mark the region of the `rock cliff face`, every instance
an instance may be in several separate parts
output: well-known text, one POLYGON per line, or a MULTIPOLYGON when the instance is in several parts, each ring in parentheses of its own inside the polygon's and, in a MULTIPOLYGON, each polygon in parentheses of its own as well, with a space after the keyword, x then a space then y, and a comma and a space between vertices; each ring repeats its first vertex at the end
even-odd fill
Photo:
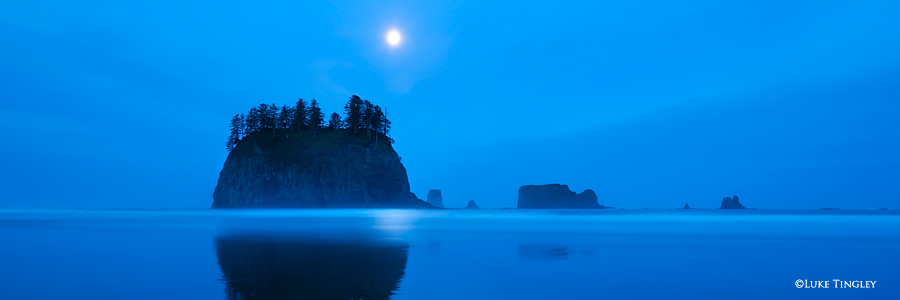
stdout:
POLYGON ((441 191, 437 189, 433 189, 429 191, 426 199, 428 204, 429 204, 436 207, 443 208, 441 191))
POLYGON ((723 198, 720 208, 721 209, 745 209, 745 208, 739 201, 738 195, 734 195, 732 199, 732 197, 727 197, 723 198))
POLYGON ((573 209, 584 208, 607 208, 598 204, 596 195, 593 190, 588 189, 580 194, 571 191, 567 185, 555 184, 549 184, 547 185, 528 185, 520 187, 517 208, 534 209, 563 208, 573 209))
POLYGON ((382 139, 379 143, 370 143, 365 134, 353 135, 341 130, 325 131, 313 136, 308 132, 297 133, 279 130, 276 134, 265 131, 257 131, 246 137, 231 151, 226 160, 213 195, 213 208, 317 208, 388 207, 433 208, 410 193, 406 171, 398 156, 389 143, 382 139))

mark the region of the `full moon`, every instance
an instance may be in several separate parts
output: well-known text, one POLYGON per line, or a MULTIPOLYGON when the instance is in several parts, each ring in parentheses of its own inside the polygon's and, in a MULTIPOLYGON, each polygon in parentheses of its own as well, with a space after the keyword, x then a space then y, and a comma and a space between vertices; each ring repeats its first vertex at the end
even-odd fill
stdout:
POLYGON ((401 39, 400 33, 395 30, 391 30, 387 35, 387 42, 392 45, 398 45, 401 39))

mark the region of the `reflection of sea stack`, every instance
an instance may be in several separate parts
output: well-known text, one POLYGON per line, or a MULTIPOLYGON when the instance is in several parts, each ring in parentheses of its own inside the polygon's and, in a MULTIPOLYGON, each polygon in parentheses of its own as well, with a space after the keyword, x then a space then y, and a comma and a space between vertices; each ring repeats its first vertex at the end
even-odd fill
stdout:
POLYGON ((737 194, 732 197, 734 198, 728 197, 723 198, 720 208, 721 209, 745 209, 745 207, 740 203, 737 194))
POLYGON ((216 252, 226 285, 226 299, 329 299, 333 300, 360 299, 372 299, 387 300, 392 296, 405 272, 408 246, 399 244, 360 244, 326 242, 315 243, 305 239, 290 240, 282 239, 263 239, 231 236, 216 238, 216 252))
POLYGON ((474 200, 470 200, 467 205, 466 208, 467 209, 479 209, 479 208, 476 204, 474 200))
POLYGON ((688 203, 685 203, 684 207, 682 208, 685 209, 691 209, 691 207, 689 207, 688 203))
POLYGON ((443 208, 441 190, 437 189, 431 189, 433 190, 429 190, 427 197, 427 203, 432 205, 436 207, 443 208))

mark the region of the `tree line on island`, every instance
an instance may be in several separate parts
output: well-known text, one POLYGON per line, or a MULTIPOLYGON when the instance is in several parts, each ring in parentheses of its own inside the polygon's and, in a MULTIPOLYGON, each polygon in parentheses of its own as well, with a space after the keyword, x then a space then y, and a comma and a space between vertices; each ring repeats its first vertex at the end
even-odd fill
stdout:
POLYGON ((273 136, 277 131, 289 130, 295 132, 307 131, 314 136, 325 130, 344 130, 355 135, 364 132, 369 140, 377 142, 382 135, 393 144, 393 140, 388 136, 391 126, 391 121, 387 119, 385 108, 384 112, 381 107, 361 98, 355 94, 344 104, 344 117, 335 112, 330 115, 327 124, 318 102, 314 99, 310 101, 309 106, 301 97, 294 106, 286 105, 279 107, 274 104, 269 105, 264 103, 250 109, 248 113, 237 114, 231 119, 230 132, 226 145, 228 151, 233 150, 242 139, 257 131, 272 130, 273 136))

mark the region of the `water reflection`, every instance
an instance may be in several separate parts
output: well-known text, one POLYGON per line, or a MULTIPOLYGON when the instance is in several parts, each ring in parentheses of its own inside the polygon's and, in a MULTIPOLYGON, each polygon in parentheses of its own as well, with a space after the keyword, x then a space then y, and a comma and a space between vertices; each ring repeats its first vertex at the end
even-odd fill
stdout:
POLYGON ((389 299, 396 289, 405 271, 408 252, 408 244, 366 242, 362 243, 329 241, 296 237, 269 237, 265 238, 237 235, 218 237, 215 241, 218 260, 226 286, 226 299, 389 299))
POLYGON ((569 248, 565 246, 530 245, 519 245, 519 257, 524 260, 544 260, 563 259, 567 259, 569 255, 569 248))

